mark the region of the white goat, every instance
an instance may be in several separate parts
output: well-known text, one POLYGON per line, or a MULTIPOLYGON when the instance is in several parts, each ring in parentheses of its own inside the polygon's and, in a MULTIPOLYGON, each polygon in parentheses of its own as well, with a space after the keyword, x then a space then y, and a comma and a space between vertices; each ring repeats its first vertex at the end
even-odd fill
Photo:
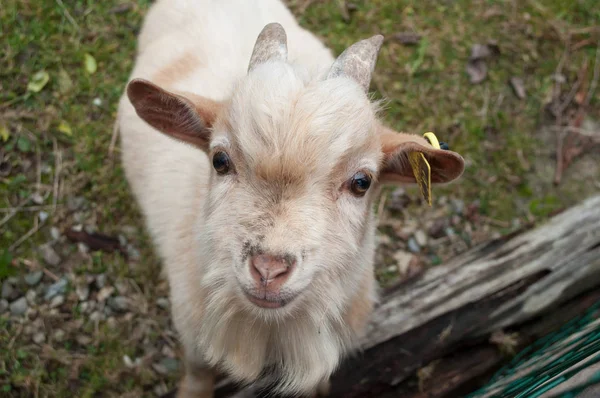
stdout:
POLYGON ((420 136, 393 132, 381 125, 367 92, 382 39, 379 35, 352 45, 338 59, 311 33, 301 28, 280 0, 159 0, 149 9, 139 39, 137 58, 126 93, 120 101, 117 122, 121 135, 122 159, 128 180, 144 214, 148 228, 165 265, 171 289, 172 313, 185 353, 186 374, 179 387, 179 397, 212 397, 215 371, 222 370, 240 382, 263 380, 267 372, 277 380, 278 391, 296 394, 310 394, 326 383, 345 353, 356 347, 377 296, 373 268, 375 223, 371 204, 383 182, 416 182, 407 155, 413 151, 424 153, 430 165, 432 183, 454 181, 463 172, 463 159, 452 151, 436 149, 420 136))

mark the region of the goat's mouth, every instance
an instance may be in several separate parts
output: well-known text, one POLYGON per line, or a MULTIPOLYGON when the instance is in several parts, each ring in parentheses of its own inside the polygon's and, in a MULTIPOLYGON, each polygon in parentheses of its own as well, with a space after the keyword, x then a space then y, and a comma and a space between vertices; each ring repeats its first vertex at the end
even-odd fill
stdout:
POLYGON ((244 291, 244 294, 249 301, 253 304, 259 307, 267 309, 274 309, 281 308, 292 302, 297 295, 289 295, 273 294, 262 292, 251 293, 247 291, 244 291))

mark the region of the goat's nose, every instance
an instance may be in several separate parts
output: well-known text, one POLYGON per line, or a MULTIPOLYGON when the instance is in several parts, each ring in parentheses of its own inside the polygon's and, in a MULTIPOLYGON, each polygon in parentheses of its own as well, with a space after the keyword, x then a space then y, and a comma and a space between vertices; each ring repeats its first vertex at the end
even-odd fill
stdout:
POLYGON ((277 287, 284 283, 288 278, 295 264, 295 259, 291 256, 277 256, 266 254, 251 256, 250 262, 251 274, 256 282, 264 286, 268 286, 277 287))

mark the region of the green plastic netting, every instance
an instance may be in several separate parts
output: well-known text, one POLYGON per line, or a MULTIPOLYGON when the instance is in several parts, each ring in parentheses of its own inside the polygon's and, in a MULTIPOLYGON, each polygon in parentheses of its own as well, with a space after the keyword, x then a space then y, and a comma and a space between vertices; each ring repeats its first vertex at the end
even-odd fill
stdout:
POLYGON ((585 314, 570 321, 559 330, 544 337, 522 351, 507 365, 496 373, 485 387, 467 396, 466 398, 543 398, 567 398, 580 396, 600 398, 600 301, 587 310, 585 314))

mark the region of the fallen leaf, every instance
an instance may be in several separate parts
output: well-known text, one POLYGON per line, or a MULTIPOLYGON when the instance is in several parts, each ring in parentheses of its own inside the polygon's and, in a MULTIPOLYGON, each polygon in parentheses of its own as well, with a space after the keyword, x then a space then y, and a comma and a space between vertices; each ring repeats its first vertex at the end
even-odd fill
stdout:
POLYGON ((132 9, 133 8, 133 4, 129 3, 123 3, 112 8, 107 12, 110 14, 119 14, 124 13, 132 9))
POLYGON ((58 77, 58 81, 59 91, 64 94, 71 90, 72 86, 73 88, 73 83, 70 77, 66 71, 67 70, 61 69, 59 72, 58 77))
POLYGON ((90 74, 94 74, 96 72, 97 68, 97 63, 94 57, 87 53, 84 56, 84 62, 86 71, 90 74))
POLYGON ((470 82, 473 84, 477 84, 483 82, 487 76, 487 65, 484 60, 480 59, 474 61, 470 61, 467 63, 466 70, 470 78, 470 82))
POLYGON ((415 33, 409 32, 398 32, 400 33, 396 33, 390 37, 394 40, 399 41, 401 44, 406 45, 414 45, 418 44, 421 38, 421 36, 415 33))
POLYGON ((27 90, 35 93, 40 92, 46 85, 49 81, 50 78, 48 73, 44 69, 34 74, 31 78, 27 86, 27 90))
POLYGON ((85 244, 93 251, 99 250, 109 252, 118 251, 126 255, 126 250, 122 247, 118 238, 112 237, 97 233, 88 233, 85 231, 78 231, 71 229, 69 229, 63 234, 69 239, 74 242, 81 242, 85 244))
POLYGON ((478 44, 472 45, 470 60, 474 61, 476 60, 485 59, 491 56, 493 54, 492 53, 490 49, 487 45, 478 44))
POLYGON ((10 137, 10 133, 8 129, 5 125, 0 125, 0 137, 4 143, 5 142, 8 141, 9 137, 10 137))
POLYGON ((62 120, 61 120, 58 126, 58 130, 64 134, 70 136, 72 136, 72 130, 70 126, 66 121, 62 120))
POLYGON ((515 94, 519 99, 523 99, 526 97, 526 93, 523 79, 519 77, 511 77, 510 82, 512 88, 515 93, 515 94))

